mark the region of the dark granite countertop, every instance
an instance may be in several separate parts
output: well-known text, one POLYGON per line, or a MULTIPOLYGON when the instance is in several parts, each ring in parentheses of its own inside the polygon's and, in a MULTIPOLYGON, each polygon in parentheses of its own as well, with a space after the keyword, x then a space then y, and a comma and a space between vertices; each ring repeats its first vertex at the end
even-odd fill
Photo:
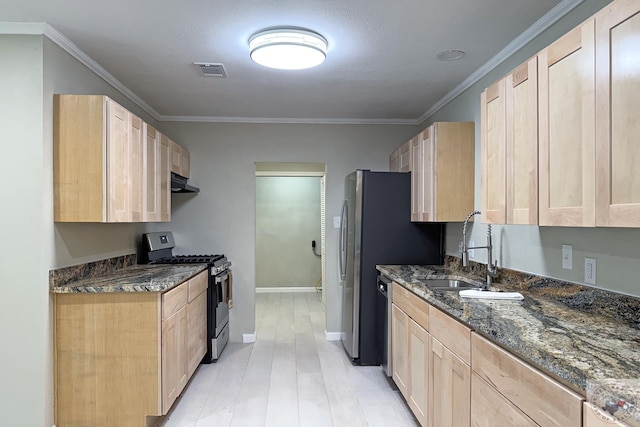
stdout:
POLYGON ((640 299, 579 285, 526 275, 526 281, 495 285, 496 290, 521 293, 525 299, 521 301, 490 300, 461 298, 456 291, 429 290, 424 284, 424 280, 442 278, 465 280, 480 283, 469 276, 444 266, 382 265, 377 267, 379 271, 388 277, 493 341, 513 354, 554 377, 584 396, 588 380, 640 378, 640 325, 638 318, 640 311, 640 299))
POLYGON ((161 292, 166 291, 182 283, 207 268, 206 264, 168 264, 166 265, 134 265, 105 272, 101 274, 51 287, 51 293, 96 293, 119 292, 161 292))

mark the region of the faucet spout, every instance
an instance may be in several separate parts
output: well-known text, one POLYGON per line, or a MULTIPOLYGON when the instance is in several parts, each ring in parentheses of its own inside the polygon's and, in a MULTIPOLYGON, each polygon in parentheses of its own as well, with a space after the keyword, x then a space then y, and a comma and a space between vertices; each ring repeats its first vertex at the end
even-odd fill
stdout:
POLYGON ((462 245, 463 243, 462 252, 462 263, 463 267, 467 267, 469 259, 467 243, 466 235, 467 225, 470 219, 475 215, 481 214, 481 211, 473 211, 465 218, 463 226, 463 234, 462 245))
POLYGON ((486 289, 490 288, 492 283, 492 279, 496 277, 497 273, 497 260, 494 262, 492 258, 492 254, 493 246, 492 241, 491 224, 487 224, 487 242, 486 246, 472 247, 467 246, 466 230, 468 222, 474 215, 481 214, 481 211, 472 211, 466 218, 464 222, 463 229, 462 254, 462 267, 468 267, 469 257, 468 253, 469 249, 487 249, 487 262, 486 285, 486 289))

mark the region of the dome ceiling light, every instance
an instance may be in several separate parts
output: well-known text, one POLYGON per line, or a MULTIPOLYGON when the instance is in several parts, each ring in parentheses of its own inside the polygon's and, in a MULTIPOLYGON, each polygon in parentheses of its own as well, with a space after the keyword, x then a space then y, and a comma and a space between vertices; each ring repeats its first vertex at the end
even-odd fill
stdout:
POLYGON ((250 55, 253 61, 265 67, 288 70, 294 70, 310 68, 319 65, 326 59, 327 41, 323 36, 310 30, 297 28, 272 28, 256 32, 249 40, 250 55))

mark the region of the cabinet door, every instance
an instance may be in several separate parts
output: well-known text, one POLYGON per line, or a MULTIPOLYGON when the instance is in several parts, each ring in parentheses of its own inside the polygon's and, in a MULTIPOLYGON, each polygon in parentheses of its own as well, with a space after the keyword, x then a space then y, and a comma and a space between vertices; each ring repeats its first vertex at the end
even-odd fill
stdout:
POLYGON ((537 57, 534 57, 511 72, 505 79, 506 123, 506 148, 507 172, 506 223, 511 224, 538 224, 538 96, 537 57))
POLYGON ((550 226, 595 226, 595 82, 594 22, 592 18, 567 34, 538 54, 539 105, 539 224, 550 226))
POLYGON ((170 141, 171 151, 171 172, 181 175, 182 157, 182 151, 181 146, 174 142, 175 141, 170 141))
POLYGON ((534 427, 539 425, 534 422, 490 385, 473 372, 471 380, 471 415, 472 425, 480 427, 499 426, 522 427, 534 427))
POLYGON ((130 127, 131 161, 132 181, 131 179, 132 201, 132 205, 131 209, 133 222, 143 222, 143 196, 144 174, 144 131, 143 120, 131 114, 130 127))
POLYGON ((474 173, 475 169, 474 148, 475 143, 474 138, 475 131, 473 122, 437 122, 432 125, 430 135, 431 159, 430 163, 432 171, 430 175, 432 189, 431 194, 432 200, 427 202, 429 206, 429 221, 446 222, 463 221, 468 213, 474 210, 474 173))
POLYGON ((502 224, 506 223, 506 129, 505 90, 505 80, 501 79, 487 88, 481 95, 481 189, 482 193, 481 208, 483 222, 502 224))
POLYGON ((432 397, 431 418, 431 425, 441 427, 465 427, 470 425, 470 391, 471 387, 470 372, 470 367, 456 356, 436 339, 431 337, 431 346, 430 370, 431 382, 430 393, 432 397))
POLYGON ((182 151, 181 160, 181 173, 185 178, 189 178, 190 176, 190 153, 186 148, 182 147, 181 148, 181 153, 182 151))
POLYGON ((392 172, 399 172, 399 167, 400 169, 399 162, 399 149, 396 149, 390 154, 389 159, 389 171, 392 172))
POLYGON ((201 292, 194 300, 189 303, 187 307, 188 325, 188 375, 190 376, 195 370, 206 353, 207 347, 206 337, 207 305, 207 292, 201 292))
POLYGON ((400 172, 411 172, 411 141, 408 141, 399 148, 399 162, 400 172))
POLYGON ((427 426, 429 402, 429 356, 431 351, 430 346, 430 337, 426 330, 421 327, 411 319, 408 319, 409 325, 409 336, 408 341, 409 347, 408 356, 408 366, 409 376, 407 400, 409 406, 422 426, 427 426))
POLYGON ((107 222, 131 222, 132 218, 131 209, 132 191, 131 156, 131 146, 129 138, 129 112, 111 100, 107 98, 107 121, 108 125, 107 136, 107 175, 106 179, 107 185, 107 222))
POLYGON ((637 140, 640 133, 640 121, 637 116, 640 109, 640 74, 638 64, 638 39, 640 35, 640 4, 636 1, 617 1, 610 4, 596 16, 596 41, 597 45, 596 86, 597 111, 596 124, 597 137, 596 148, 596 176, 597 182, 596 205, 596 225, 601 226, 640 227, 640 145, 637 140))
POLYGON ((393 303, 392 308, 392 378, 405 398, 407 397, 409 380, 408 375, 408 323, 409 317, 393 303))
POLYGON ((144 174, 145 180, 143 188, 144 192, 144 203, 143 220, 146 222, 160 221, 160 176, 157 172, 160 168, 160 156, 161 152, 160 147, 160 133, 154 128, 147 123, 144 147, 145 164, 145 170, 144 174))
POLYGON ((165 135, 160 135, 160 142, 159 167, 156 171, 157 179, 159 183, 159 200, 160 204, 159 221, 166 222, 170 221, 171 215, 171 183, 170 179, 171 159, 171 150, 170 141, 165 135))
POLYGON ((410 156, 411 160, 411 190, 412 198, 411 205, 412 209, 411 218, 412 221, 423 221, 423 202, 425 190, 424 186, 425 172, 423 154, 423 145, 421 136, 416 136, 410 140, 410 146, 411 152, 410 156))
POLYGON ((173 403, 180 394, 186 384, 188 376, 187 373, 187 307, 183 306, 178 312, 162 322, 162 401, 163 415, 167 413, 173 403))

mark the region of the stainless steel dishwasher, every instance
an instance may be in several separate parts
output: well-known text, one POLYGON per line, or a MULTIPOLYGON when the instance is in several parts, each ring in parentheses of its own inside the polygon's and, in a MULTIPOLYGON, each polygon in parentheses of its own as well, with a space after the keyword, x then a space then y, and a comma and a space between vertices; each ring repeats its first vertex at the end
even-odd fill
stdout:
POLYGON ((378 275, 377 282, 378 292, 385 298, 384 323, 384 329, 382 360, 382 367, 385 373, 388 377, 392 377, 392 349, 391 345, 392 325, 391 326, 392 318, 392 281, 382 275, 378 275))

